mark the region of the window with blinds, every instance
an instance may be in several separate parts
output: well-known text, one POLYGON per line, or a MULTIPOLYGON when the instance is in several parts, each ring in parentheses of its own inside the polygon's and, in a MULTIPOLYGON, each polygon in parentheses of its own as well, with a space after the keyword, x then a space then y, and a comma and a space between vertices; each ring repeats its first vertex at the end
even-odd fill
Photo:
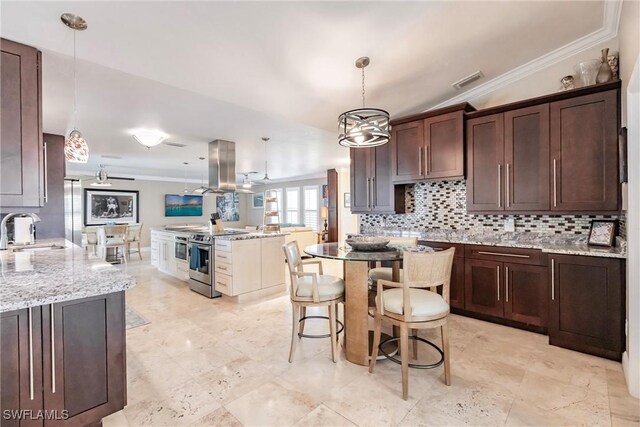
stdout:
POLYGON ((305 186, 303 189, 303 196, 304 222, 305 226, 310 227, 315 231, 319 231, 319 186, 305 186))
POLYGON ((286 223, 293 224, 300 224, 300 188, 286 188, 286 223))

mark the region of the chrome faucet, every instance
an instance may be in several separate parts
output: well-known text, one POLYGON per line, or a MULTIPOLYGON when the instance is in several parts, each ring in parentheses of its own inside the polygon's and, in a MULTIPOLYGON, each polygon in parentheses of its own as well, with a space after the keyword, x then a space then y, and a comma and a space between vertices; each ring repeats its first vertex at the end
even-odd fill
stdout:
POLYGON ((21 217, 27 217, 27 216, 32 218, 34 223, 40 222, 41 220, 37 214, 33 213, 8 213, 2 220, 0 224, 0 250, 7 250, 8 244, 7 228, 6 224, 9 219, 16 216, 21 217))

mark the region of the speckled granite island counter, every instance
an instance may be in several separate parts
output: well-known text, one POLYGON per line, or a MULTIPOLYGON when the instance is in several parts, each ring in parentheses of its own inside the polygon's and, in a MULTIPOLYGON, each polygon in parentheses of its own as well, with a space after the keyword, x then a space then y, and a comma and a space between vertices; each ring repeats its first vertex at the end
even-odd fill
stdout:
POLYGON ((47 413, 47 419, 67 420, 64 425, 100 425, 102 418, 123 408, 126 403, 126 387, 125 290, 135 285, 135 279, 100 259, 91 258, 80 248, 62 240, 37 241, 37 247, 59 245, 65 247, 56 249, 26 248, 22 251, 7 250, 0 253, 1 272, 0 281, 0 386, 2 390, 1 411, 19 424, 38 414, 47 413))

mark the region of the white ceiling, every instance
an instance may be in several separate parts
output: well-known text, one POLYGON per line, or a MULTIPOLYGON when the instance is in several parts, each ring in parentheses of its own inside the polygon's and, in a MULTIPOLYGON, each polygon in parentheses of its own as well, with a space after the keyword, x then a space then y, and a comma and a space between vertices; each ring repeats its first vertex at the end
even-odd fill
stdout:
POLYGON ((68 164, 69 173, 89 172, 104 162, 114 174, 182 178, 184 161, 193 163, 188 172, 192 179, 199 179, 198 157, 206 154, 206 142, 218 138, 237 141, 237 172, 252 170, 264 172, 264 149, 259 137, 270 136, 269 175, 277 179, 319 175, 329 168, 348 165, 348 151, 337 144, 336 117, 343 111, 360 105, 360 74, 353 64, 357 56, 371 56, 371 64, 367 69, 367 105, 386 109, 395 116, 421 111, 460 94, 449 84, 479 69, 489 80, 597 30, 603 25, 603 1, 569 2, 536 1, 526 2, 188 2, 1 2, 1 36, 35 46, 43 51, 43 111, 45 132, 63 134, 72 127, 72 32, 58 20, 62 12, 78 13, 88 21, 89 30, 78 34, 78 127, 90 143, 91 157, 88 165, 68 164), (187 149, 160 145, 149 150, 133 141, 130 130, 143 127, 159 128, 169 135, 171 141, 187 144, 187 149), (102 159, 100 155, 120 155, 122 159, 102 159))

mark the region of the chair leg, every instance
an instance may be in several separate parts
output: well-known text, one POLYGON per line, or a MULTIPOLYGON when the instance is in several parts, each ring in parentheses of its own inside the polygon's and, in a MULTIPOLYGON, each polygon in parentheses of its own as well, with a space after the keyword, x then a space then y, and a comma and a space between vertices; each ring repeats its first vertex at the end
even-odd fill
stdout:
MULTIPOLYGON (((301 306, 300 309, 300 319, 302 319, 306 317, 306 306, 301 306)), ((302 334, 304 334, 304 329, 306 321, 305 320, 301 320, 300 323, 299 333, 302 334)))
POLYGON ((402 395, 404 400, 408 400, 408 365, 409 361, 408 336, 409 332, 407 324, 401 324, 400 330, 401 354, 401 360, 402 382, 402 395))
MULTIPOLYGON (((417 339, 413 339, 412 346, 413 355, 413 359, 416 360, 418 359, 418 341, 417 339)), ((411 330, 413 338, 414 337, 418 337, 418 329, 413 329, 411 330)))
POLYGON ((369 372, 372 373, 375 367, 377 359, 378 352, 378 348, 380 344, 382 322, 382 318, 377 312, 374 319, 374 337, 372 350, 370 355, 369 372))
POLYGON ((297 342, 299 329, 299 307, 295 304, 293 304, 292 309, 292 334, 290 350, 289 359, 290 364, 293 360, 295 351, 295 347, 297 342))
POLYGON ((335 303, 328 306, 329 318, 330 328, 331 342, 331 346, 332 360, 335 364, 336 360, 336 355, 337 351, 336 346, 336 313, 334 307, 335 303))
POLYGON ((448 326, 445 322, 441 327, 442 340, 443 346, 444 358, 445 384, 449 387, 451 384, 450 359, 449 354, 450 356, 449 345, 449 339, 448 326))
POLYGON ((126 251, 124 247, 121 247, 121 250, 123 250, 123 257, 122 255, 125 264, 129 263, 128 262, 128 251, 126 251))
POLYGON ((140 241, 138 241, 137 244, 138 252, 140 261, 141 259, 142 261, 142 258, 140 246, 140 241))

